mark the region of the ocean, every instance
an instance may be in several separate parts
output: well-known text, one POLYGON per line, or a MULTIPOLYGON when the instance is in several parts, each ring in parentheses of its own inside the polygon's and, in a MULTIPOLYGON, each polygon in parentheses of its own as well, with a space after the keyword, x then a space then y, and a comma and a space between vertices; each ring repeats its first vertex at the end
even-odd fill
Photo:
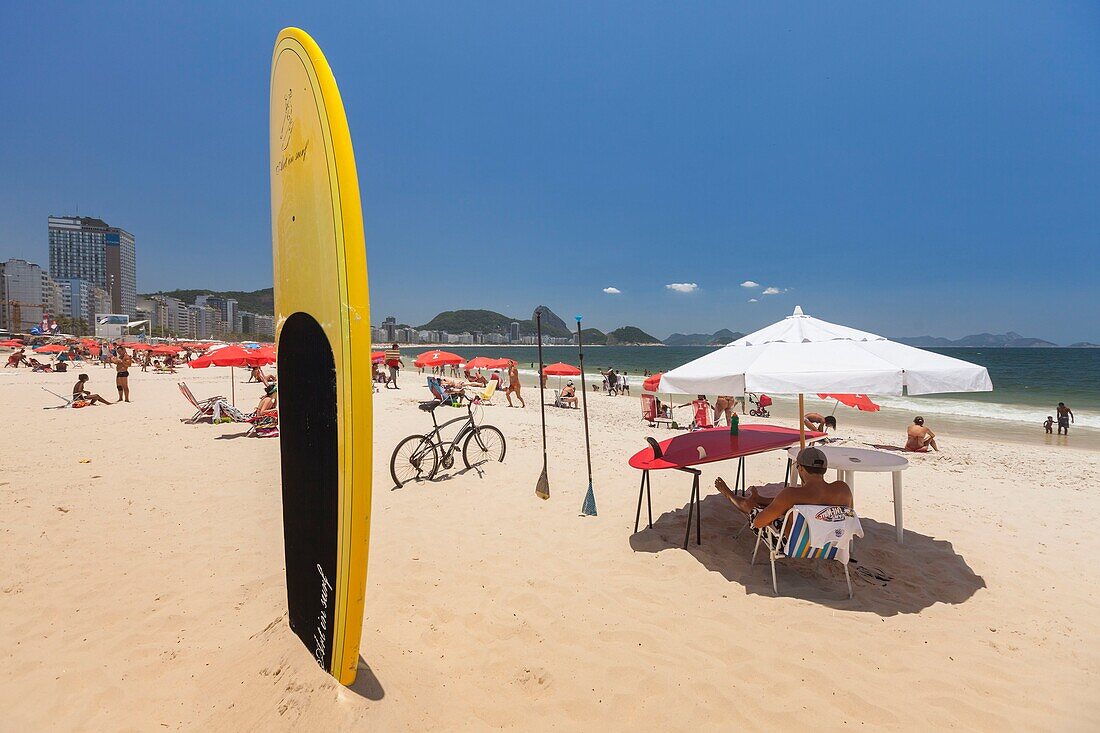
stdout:
MULTIPOLYGON (((1077 426, 1100 429, 1100 349, 1034 348, 960 348, 929 348, 928 350, 983 365, 988 369, 994 385, 993 392, 911 397, 872 396, 882 407, 905 411, 1007 421, 1035 426, 1053 413, 1058 401, 1065 402, 1074 412, 1077 426)), ((633 389, 640 391, 643 372, 666 371, 714 350, 708 347, 596 346, 585 349, 586 372, 595 376, 597 371, 610 367, 629 373, 633 389)), ((538 348, 531 346, 454 346, 446 349, 467 358, 480 355, 515 359, 524 371, 535 372, 538 348)), ((543 346, 543 357, 547 363, 561 361, 578 365, 576 346, 543 346)), ((402 349, 410 358, 428 349, 422 346, 402 349)))

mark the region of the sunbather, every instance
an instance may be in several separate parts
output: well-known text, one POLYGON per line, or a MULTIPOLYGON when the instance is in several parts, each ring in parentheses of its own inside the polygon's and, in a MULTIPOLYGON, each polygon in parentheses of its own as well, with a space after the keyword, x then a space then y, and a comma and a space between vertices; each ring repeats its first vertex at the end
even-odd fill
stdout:
POLYGON ((277 408, 278 388, 276 383, 272 381, 265 388, 265 394, 261 397, 253 414, 257 415, 277 408))
POLYGON ((262 368, 259 366, 255 366, 251 368, 250 377, 250 381, 261 383, 267 385, 276 381, 276 377, 273 375, 265 375, 262 368))
POLYGON ((53 370, 52 366, 48 364, 44 364, 40 362, 35 358, 31 357, 27 363, 28 366, 35 372, 52 372, 53 370))
POLYGON ((800 485, 784 487, 773 499, 759 494, 758 487, 750 487, 750 494, 746 497, 735 495, 721 477, 715 479, 715 487, 741 511, 749 516, 753 528, 759 529, 772 522, 779 529, 782 518, 792 506, 803 504, 852 507, 853 497, 850 487, 843 481, 827 482, 824 476, 827 469, 827 459, 823 451, 812 446, 801 450, 794 461, 801 481, 800 485))
POLYGON ((562 390, 559 399, 562 404, 575 408, 578 406, 578 399, 576 395, 576 390, 572 381, 570 381, 562 390))
POLYGON ((24 349, 19 349, 8 356, 5 368, 11 367, 12 368, 17 368, 21 365, 26 365, 27 361, 25 357, 25 353, 24 349))
POLYGON ((824 416, 815 412, 811 412, 804 415, 804 426, 808 429, 827 433, 830 428, 835 430, 838 425, 834 416, 824 416))
POLYGON ((78 375, 78 380, 74 385, 72 389, 72 394, 74 401, 80 400, 85 401, 90 405, 99 404, 112 404, 97 394, 92 393, 86 389, 86 384, 89 379, 87 374, 82 373, 78 375))
POLYGON ((913 452, 926 452, 930 446, 935 452, 939 450, 935 440, 935 435, 929 428, 925 427, 923 417, 917 415, 912 425, 908 426, 905 450, 913 452))

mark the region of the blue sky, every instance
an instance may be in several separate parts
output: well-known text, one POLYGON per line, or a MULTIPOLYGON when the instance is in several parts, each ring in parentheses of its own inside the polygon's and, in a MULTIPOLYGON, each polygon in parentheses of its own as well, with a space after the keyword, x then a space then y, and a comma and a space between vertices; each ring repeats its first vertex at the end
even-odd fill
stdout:
POLYGON ((47 262, 46 216, 79 211, 127 228, 137 236, 139 289, 254 289, 272 283, 266 136, 270 53, 279 28, 296 24, 314 35, 334 68, 347 108, 361 179, 374 321, 389 314, 419 324, 442 309, 484 307, 519 316, 540 303, 604 329, 632 323, 663 337, 672 331, 752 330, 789 313, 797 302, 813 315, 890 335, 958 335, 1009 329, 1062 342, 1100 339, 1097 254, 1100 232, 1100 5, 1094 3, 855 3, 675 4, 661 3, 371 3, 338 12, 301 2, 74 6, 30 2, 8 7, 0 31, 4 108, 0 116, 0 254, 47 262), (693 293, 667 289, 670 283, 696 283, 693 293))

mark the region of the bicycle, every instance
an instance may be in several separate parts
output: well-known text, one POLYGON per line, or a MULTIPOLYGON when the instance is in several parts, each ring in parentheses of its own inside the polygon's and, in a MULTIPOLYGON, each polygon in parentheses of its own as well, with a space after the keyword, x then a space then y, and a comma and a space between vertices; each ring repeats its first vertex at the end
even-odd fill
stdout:
POLYGON ((431 414, 434 430, 424 435, 410 435, 398 443, 393 452, 390 463, 391 477, 398 488, 413 480, 432 480, 439 468, 450 469, 453 465, 460 442, 463 462, 467 469, 491 461, 503 462, 506 451, 506 443, 503 433, 493 425, 479 425, 482 411, 479 397, 462 391, 466 399, 467 415, 458 417, 439 424, 434 411, 446 402, 438 399, 421 403, 418 408, 431 414), (444 429, 459 422, 465 422, 451 441, 444 441, 441 434, 444 429))

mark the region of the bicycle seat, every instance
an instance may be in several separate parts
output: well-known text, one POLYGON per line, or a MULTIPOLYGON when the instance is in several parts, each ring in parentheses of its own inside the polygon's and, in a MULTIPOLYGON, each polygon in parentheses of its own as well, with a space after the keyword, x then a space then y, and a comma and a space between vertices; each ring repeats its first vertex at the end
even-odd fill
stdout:
POLYGON ((419 409, 426 412, 431 412, 443 403, 439 399, 419 403, 419 409))

